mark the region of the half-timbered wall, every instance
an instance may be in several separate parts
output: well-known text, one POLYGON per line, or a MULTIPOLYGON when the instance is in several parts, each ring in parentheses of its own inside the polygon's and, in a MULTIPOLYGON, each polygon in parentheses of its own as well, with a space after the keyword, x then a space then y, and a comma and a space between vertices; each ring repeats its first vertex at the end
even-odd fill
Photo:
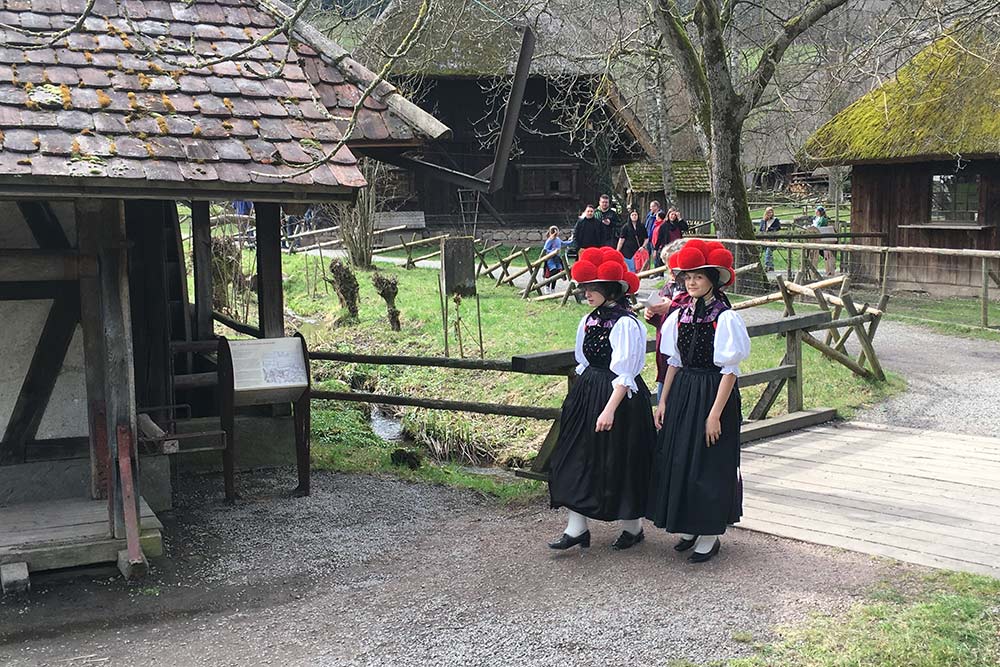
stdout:
MULTIPOLYGON (((86 439, 88 434, 82 334, 79 322, 79 288, 76 282, 39 282, 27 274, 17 281, 0 284, 0 323, 3 341, 0 354, 0 464, 14 464, 32 460, 87 455, 86 439)), ((78 245, 73 202, 24 202, 2 201, 0 205, 0 249, 71 249, 78 245)))

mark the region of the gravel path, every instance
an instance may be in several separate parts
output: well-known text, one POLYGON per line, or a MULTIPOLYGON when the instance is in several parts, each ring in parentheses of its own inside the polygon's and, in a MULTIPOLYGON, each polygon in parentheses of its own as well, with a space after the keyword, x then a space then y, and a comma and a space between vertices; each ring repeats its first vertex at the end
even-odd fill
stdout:
POLYGON ((179 491, 184 520, 168 522, 169 542, 170 556, 142 586, 128 587, 115 577, 68 582, 39 579, 28 603, 0 602, 0 664, 11 667, 97 663, 108 667, 215 665, 351 666, 372 665, 664 665, 677 658, 700 662, 749 654, 754 641, 768 641, 776 625, 845 607, 879 580, 915 571, 859 555, 738 530, 728 534, 721 555, 707 566, 691 566, 672 551, 670 537, 650 529, 645 544, 622 554, 608 549, 618 532, 611 525, 594 525, 594 547, 557 555, 543 545, 562 530, 562 515, 537 505, 510 511, 469 493, 378 477, 315 474, 313 496, 303 500, 284 497, 295 481, 290 471, 240 481, 247 497, 234 509, 221 504, 218 478, 199 478, 179 491))

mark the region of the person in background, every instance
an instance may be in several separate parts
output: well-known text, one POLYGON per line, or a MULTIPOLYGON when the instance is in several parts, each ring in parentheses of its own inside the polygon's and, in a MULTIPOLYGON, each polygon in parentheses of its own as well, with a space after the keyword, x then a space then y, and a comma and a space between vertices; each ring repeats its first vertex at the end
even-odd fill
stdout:
MULTIPOLYGON (((558 227, 553 225, 548 230, 545 242, 542 251, 542 257, 556 251, 561 251, 563 247, 570 245, 572 240, 566 241, 562 240, 559 235, 560 231, 558 227)), ((547 280, 565 268, 561 255, 557 255, 546 260, 543 270, 543 278, 547 280)), ((550 293, 554 291, 558 280, 546 287, 550 293)))
MULTIPOLYGON (((836 244, 837 240, 834 236, 838 231, 833 222, 826 216, 826 212, 824 206, 817 206, 816 210, 816 214, 813 220, 812 226, 817 229, 821 236, 828 236, 832 238, 823 239, 819 242, 836 244)), ((836 255, 834 250, 824 250, 823 252, 826 268, 826 276, 833 276, 836 268, 836 255)))
POLYGON ((232 201, 232 206, 237 215, 248 216, 252 214, 253 210, 253 202, 244 200, 232 201))
MULTIPOLYGON (((656 399, 659 400, 667 370, 667 360, 659 351, 662 332, 661 327, 666 318, 675 310, 686 303, 687 299, 686 288, 683 281, 678 281, 671 270, 664 274, 666 279, 663 286, 655 293, 650 295, 643 313, 645 321, 656 329, 656 336, 655 359, 657 372, 656 377, 656 399)), ((662 249, 661 254, 662 261, 672 268, 671 258, 684 246, 687 240, 681 239, 670 244, 662 249)))
POLYGON ((583 250, 590 247, 600 247, 604 245, 603 238, 603 227, 600 222, 595 216, 595 207, 592 205, 587 205, 578 219, 574 228, 573 236, 574 242, 579 251, 583 250))
MULTIPOLYGON (((767 233, 780 231, 781 227, 781 222, 775 215, 773 207, 767 207, 761 220, 759 226, 759 233, 767 233)), ((765 247, 764 254, 765 271, 774 271, 773 256, 773 248, 769 247, 765 247)))
MULTIPOLYGON (((633 258, 636 252, 646 244, 647 238, 644 226, 640 223, 638 210, 633 209, 629 215, 629 220, 621 228, 617 245, 617 250, 621 252, 630 271, 635 272, 637 269, 633 258)), ((638 267, 639 271, 644 267, 638 267)))
POLYGON ((652 250, 651 254, 654 259, 654 267, 657 268, 664 265, 661 256, 661 252, 669 243, 668 237, 664 230, 666 229, 666 213, 661 208, 657 213, 651 240, 652 250))
POLYGON ((610 207, 610 197, 606 194, 601 194, 599 198, 599 204, 595 212, 595 217, 601 222, 603 230, 602 235, 603 241, 602 245, 612 248, 616 246, 622 224, 621 218, 615 209, 610 207))
POLYGON ((675 208, 671 208, 668 212, 667 218, 669 237, 666 243, 672 243, 682 238, 684 234, 689 228, 687 222, 682 218, 679 210, 675 208))
POLYGON ((646 230, 647 242, 647 249, 652 255, 652 243, 653 231, 655 226, 657 213, 660 211, 660 202, 654 199, 649 205, 649 212, 645 215, 644 225, 646 230))

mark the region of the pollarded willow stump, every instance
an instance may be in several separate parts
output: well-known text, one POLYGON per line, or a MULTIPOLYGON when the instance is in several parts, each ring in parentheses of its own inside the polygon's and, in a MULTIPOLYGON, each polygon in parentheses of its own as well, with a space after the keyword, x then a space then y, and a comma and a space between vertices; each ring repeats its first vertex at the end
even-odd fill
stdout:
POLYGON ((352 318, 357 318, 359 310, 359 284, 351 268, 345 263, 338 259, 333 259, 330 264, 329 269, 330 277, 326 279, 335 289, 342 308, 346 310, 352 318))
POLYGON ((393 331, 401 331, 400 312, 396 307, 395 302, 398 291, 398 282, 396 277, 376 272, 372 276, 372 283, 379 295, 385 300, 387 309, 387 314, 390 326, 393 331))

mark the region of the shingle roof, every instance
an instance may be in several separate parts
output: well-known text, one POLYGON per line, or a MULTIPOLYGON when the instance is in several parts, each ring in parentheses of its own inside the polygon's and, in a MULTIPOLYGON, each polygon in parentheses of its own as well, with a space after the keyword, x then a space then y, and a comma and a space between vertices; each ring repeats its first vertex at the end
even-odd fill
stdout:
MULTIPOLYGON (((252 190, 259 197, 283 194, 341 197, 366 183, 350 150, 342 147, 332 162, 290 179, 283 179, 337 144, 362 87, 375 77, 337 47, 327 65, 316 52, 336 47, 320 37, 289 52, 288 40, 279 33, 265 45, 249 46, 277 25, 276 15, 262 9, 270 4, 247 0, 195 0, 191 2, 100 0, 82 26, 50 46, 31 48, 49 40, 16 30, 57 31, 69 28, 86 7, 86 0, 6 0, 0 14, 0 177, 6 189, 74 188, 74 193, 93 188, 186 188, 222 192, 252 190), (189 45, 204 59, 235 55, 235 59, 196 69, 189 45), (288 58, 279 76, 260 76, 278 68, 288 58)), ((420 141, 429 137, 418 128, 435 127, 428 114, 408 108, 388 83, 367 101, 351 141, 420 141)))
MULTIPOLYGON (((708 169, 705 162, 696 160, 678 160, 671 163, 672 176, 674 183, 674 187, 677 192, 710 192, 710 181, 708 169)), ((650 162, 635 162, 623 166, 628 180, 630 189, 636 192, 658 192, 663 190, 662 170, 659 164, 650 162)))
POLYGON ((979 32, 970 31, 945 36, 924 49, 899 70, 895 78, 857 100, 816 131, 803 146, 804 158, 825 164, 838 164, 923 159, 951 159, 957 156, 1000 155, 1000 74, 992 56, 995 52, 995 41, 979 32))

